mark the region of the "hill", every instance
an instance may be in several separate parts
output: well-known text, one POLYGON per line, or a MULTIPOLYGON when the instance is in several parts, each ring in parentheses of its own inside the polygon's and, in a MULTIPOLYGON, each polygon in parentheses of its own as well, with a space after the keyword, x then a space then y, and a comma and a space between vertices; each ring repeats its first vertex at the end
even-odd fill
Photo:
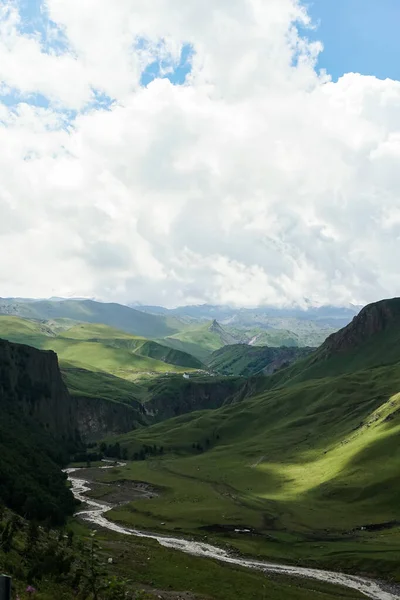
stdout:
POLYGON ((183 373, 185 370, 200 369, 204 366, 195 358, 179 350, 172 350, 153 341, 131 335, 104 325, 84 323, 68 328, 57 326, 57 322, 47 322, 33 321, 16 317, 0 316, 0 335, 14 342, 23 342, 38 348, 54 350, 58 355, 62 364, 66 363, 81 369, 108 373, 124 379, 132 380, 139 376, 161 373, 165 373, 170 371, 183 373))
POLYGON ((276 348, 240 344, 236 345, 225 346, 214 352, 208 360, 207 364, 210 369, 224 375, 233 375, 237 376, 250 377, 257 374, 262 374, 266 375, 271 374, 278 370, 286 367, 311 353, 314 350, 310 348, 299 348, 295 347, 289 348, 284 347, 276 348))
POLYGON ((131 334, 147 338, 160 338, 177 333, 183 328, 183 324, 177 318, 168 316, 147 314, 123 305, 112 303, 107 304, 89 300, 34 300, 0 299, 0 314, 44 321, 56 319, 67 319, 79 322, 83 322, 104 324, 131 334))

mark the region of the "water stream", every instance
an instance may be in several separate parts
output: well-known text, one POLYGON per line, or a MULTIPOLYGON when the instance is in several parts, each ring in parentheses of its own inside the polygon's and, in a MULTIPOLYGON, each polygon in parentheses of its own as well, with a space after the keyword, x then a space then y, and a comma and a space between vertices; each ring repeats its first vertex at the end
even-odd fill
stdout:
MULTIPOLYGON (((400 592, 390 588, 386 584, 360 577, 337 572, 333 572, 315 569, 264 562, 233 556, 223 549, 204 543, 185 539, 166 536, 140 531, 117 524, 107 519, 104 514, 113 508, 113 505, 93 500, 86 495, 91 489, 89 482, 74 475, 80 470, 71 468, 65 470, 72 485, 72 490, 75 497, 88 507, 76 514, 86 521, 101 527, 121 534, 157 540, 161 546, 183 552, 195 556, 209 558, 223 562, 247 568, 255 569, 267 573, 276 573, 291 576, 303 577, 316 580, 357 590, 373 600, 399 600, 400 592)), ((112 468, 104 465, 103 469, 112 468)), ((126 466, 120 462, 118 466, 126 466)))

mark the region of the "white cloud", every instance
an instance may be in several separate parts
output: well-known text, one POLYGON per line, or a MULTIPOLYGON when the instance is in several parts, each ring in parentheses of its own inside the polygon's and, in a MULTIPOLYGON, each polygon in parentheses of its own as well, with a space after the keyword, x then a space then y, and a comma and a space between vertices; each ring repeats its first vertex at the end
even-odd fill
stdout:
POLYGON ((321 46, 300 38, 295 22, 308 23, 306 11, 294 0, 153 0, 119 0, 118 4, 104 0, 47 0, 45 10, 68 44, 63 52, 52 52, 36 36, 22 33, 16 4, 0 0, 0 89, 16 88, 26 99, 16 107, 0 106, 0 178, 0 296, 88 295, 110 300, 172 304, 204 301, 241 304, 278 303, 310 297, 323 302, 363 302, 398 293, 400 281, 395 257, 399 247, 399 180, 400 82, 348 74, 335 83, 314 68, 321 46), (194 48, 193 70, 183 87, 158 78, 146 88, 140 86, 141 73, 156 57, 177 63, 184 43, 194 48), (92 105, 94 89, 116 100, 108 111, 92 105), (29 93, 47 96, 50 108, 29 106, 29 93), (66 124, 62 108, 78 110, 75 120, 66 124))

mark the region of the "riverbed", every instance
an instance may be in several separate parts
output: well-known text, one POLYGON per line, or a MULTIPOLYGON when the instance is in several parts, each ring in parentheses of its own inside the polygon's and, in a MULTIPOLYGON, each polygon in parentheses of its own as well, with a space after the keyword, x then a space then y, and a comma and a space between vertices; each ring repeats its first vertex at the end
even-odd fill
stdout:
MULTIPOLYGON (((66 470, 75 498, 85 504, 86 508, 76 514, 84 520, 95 525, 123 535, 127 535, 156 540, 161 546, 183 552, 195 556, 212 559, 238 566, 265 572, 312 579, 356 590, 373 600, 399 600, 400 592, 386 584, 365 578, 342 573, 259 561, 234 556, 225 550, 205 543, 175 537, 165 536, 137 530, 120 525, 107 519, 105 514, 116 505, 110 503, 92 499, 87 495, 91 488, 88 481, 78 476, 80 469, 71 468, 66 470)), ((112 468, 113 465, 104 465, 102 469, 112 468)), ((118 463, 119 467, 126 466, 122 463, 118 463)))

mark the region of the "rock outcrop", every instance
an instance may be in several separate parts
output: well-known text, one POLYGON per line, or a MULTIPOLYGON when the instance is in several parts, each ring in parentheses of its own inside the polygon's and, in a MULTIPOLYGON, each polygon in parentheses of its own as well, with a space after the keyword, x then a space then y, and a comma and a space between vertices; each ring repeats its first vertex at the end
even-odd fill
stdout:
POLYGON ((82 439, 89 441, 96 441, 107 435, 126 433, 136 428, 138 424, 142 424, 146 421, 145 411, 142 405, 137 402, 133 402, 129 405, 113 402, 100 398, 79 396, 81 397, 75 397, 78 429, 82 439))
POLYGON ((334 354, 347 352, 361 346, 373 336, 393 326, 399 327, 400 323, 400 298, 389 299, 368 305, 353 319, 351 323, 344 328, 330 336, 319 349, 318 354, 319 358, 326 358, 334 354))

